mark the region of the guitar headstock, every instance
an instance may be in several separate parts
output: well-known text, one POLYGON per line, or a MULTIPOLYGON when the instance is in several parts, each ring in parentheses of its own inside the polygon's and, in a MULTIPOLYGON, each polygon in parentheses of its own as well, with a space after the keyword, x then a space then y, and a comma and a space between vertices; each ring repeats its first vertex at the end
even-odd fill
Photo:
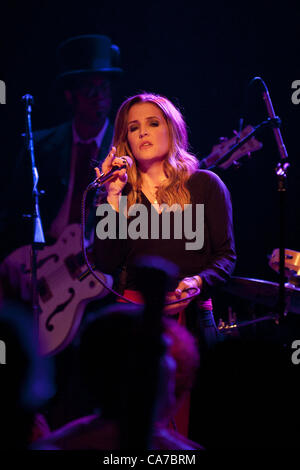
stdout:
MULTIPOLYGON (((222 138, 221 142, 213 147, 211 153, 203 161, 206 167, 209 168, 217 164, 218 161, 234 146, 242 139, 249 135, 254 129, 253 127, 249 125, 242 130, 240 134, 236 133, 236 135, 230 139, 222 138)), ((226 169, 235 163, 240 159, 245 156, 250 156, 251 153, 260 150, 264 145, 254 137, 252 137, 241 147, 230 156, 226 161, 219 165, 222 169, 226 169)))

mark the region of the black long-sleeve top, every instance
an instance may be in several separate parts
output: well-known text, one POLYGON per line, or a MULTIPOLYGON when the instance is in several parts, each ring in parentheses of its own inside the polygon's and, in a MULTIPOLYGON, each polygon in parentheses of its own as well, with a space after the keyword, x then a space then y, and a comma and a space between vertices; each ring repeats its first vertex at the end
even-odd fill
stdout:
MULTIPOLYGON (((191 195, 193 230, 195 230, 197 220, 199 232, 200 217, 196 218, 196 204, 204 204, 204 242, 202 248, 188 250, 186 244, 194 241, 185 236, 184 226, 182 223, 182 238, 178 239, 174 238, 174 215, 170 212, 171 227, 169 239, 162 239, 162 214, 159 215, 159 239, 151 239, 151 204, 145 195, 141 192, 141 202, 148 210, 148 239, 141 238, 133 240, 128 235, 127 239, 119 239, 119 215, 108 205, 111 215, 116 217, 117 234, 115 239, 109 238, 100 240, 97 236, 97 227, 95 238, 94 248, 96 267, 103 272, 114 275, 119 268, 126 267, 126 276, 125 289, 137 290, 134 279, 134 262, 137 257, 144 255, 160 256, 176 264, 179 269, 178 280, 198 274, 202 279, 203 283, 201 291, 201 298, 205 299, 209 297, 213 288, 229 278, 234 268, 236 257, 233 232, 232 211, 230 193, 219 177, 210 171, 198 170, 188 179, 187 186, 191 195)), ((128 217, 128 226, 136 217, 128 217)), ((106 216, 97 217, 98 222, 105 217, 106 216)), ((126 194, 126 188, 122 194, 126 194)), ((147 227, 143 226, 144 232, 147 227)))

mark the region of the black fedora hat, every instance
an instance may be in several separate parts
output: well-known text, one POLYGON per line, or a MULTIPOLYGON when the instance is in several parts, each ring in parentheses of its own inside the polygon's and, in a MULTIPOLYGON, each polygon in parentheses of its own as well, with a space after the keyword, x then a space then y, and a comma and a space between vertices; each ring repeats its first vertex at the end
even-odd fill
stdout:
POLYGON ((72 79, 85 74, 98 73, 102 73, 111 76, 115 76, 120 74, 124 71, 120 67, 120 54, 119 47, 111 43, 111 39, 104 35, 92 34, 94 35, 82 35, 70 38, 60 44, 57 50, 57 61, 59 70, 56 79, 61 85, 65 82, 68 82, 72 79))

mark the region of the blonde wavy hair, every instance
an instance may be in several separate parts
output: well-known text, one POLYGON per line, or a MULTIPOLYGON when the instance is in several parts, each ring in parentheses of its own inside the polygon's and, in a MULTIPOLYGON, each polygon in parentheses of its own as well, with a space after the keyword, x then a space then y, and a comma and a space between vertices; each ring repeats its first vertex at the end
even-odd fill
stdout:
POLYGON ((141 176, 136 161, 129 145, 127 137, 128 131, 128 114, 131 107, 135 104, 149 102, 157 106, 162 112, 166 121, 169 130, 170 142, 170 146, 168 154, 163 163, 164 172, 167 178, 159 187, 157 193, 157 199, 160 204, 165 203, 170 206, 177 203, 184 209, 184 204, 189 204, 191 199, 190 193, 186 186, 186 183, 190 176, 198 167, 199 163, 196 157, 188 152, 188 141, 186 124, 180 111, 166 98, 156 94, 144 93, 127 98, 120 107, 117 114, 115 122, 113 144, 117 150, 117 156, 129 155, 133 160, 133 164, 128 171, 128 183, 129 187, 128 198, 128 207, 137 202, 141 202, 141 176))

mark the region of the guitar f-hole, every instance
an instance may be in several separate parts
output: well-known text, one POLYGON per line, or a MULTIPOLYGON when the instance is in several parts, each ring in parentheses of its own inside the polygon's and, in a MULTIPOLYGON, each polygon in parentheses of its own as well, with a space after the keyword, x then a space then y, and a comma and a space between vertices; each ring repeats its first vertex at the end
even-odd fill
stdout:
POLYGON ((75 291, 73 288, 69 288, 68 291, 70 293, 70 297, 63 303, 57 306, 54 311, 50 314, 45 324, 46 328, 48 331, 52 331, 54 330, 54 326, 51 322, 54 317, 55 316, 60 313, 64 311, 65 309, 73 299, 75 295, 75 291))

